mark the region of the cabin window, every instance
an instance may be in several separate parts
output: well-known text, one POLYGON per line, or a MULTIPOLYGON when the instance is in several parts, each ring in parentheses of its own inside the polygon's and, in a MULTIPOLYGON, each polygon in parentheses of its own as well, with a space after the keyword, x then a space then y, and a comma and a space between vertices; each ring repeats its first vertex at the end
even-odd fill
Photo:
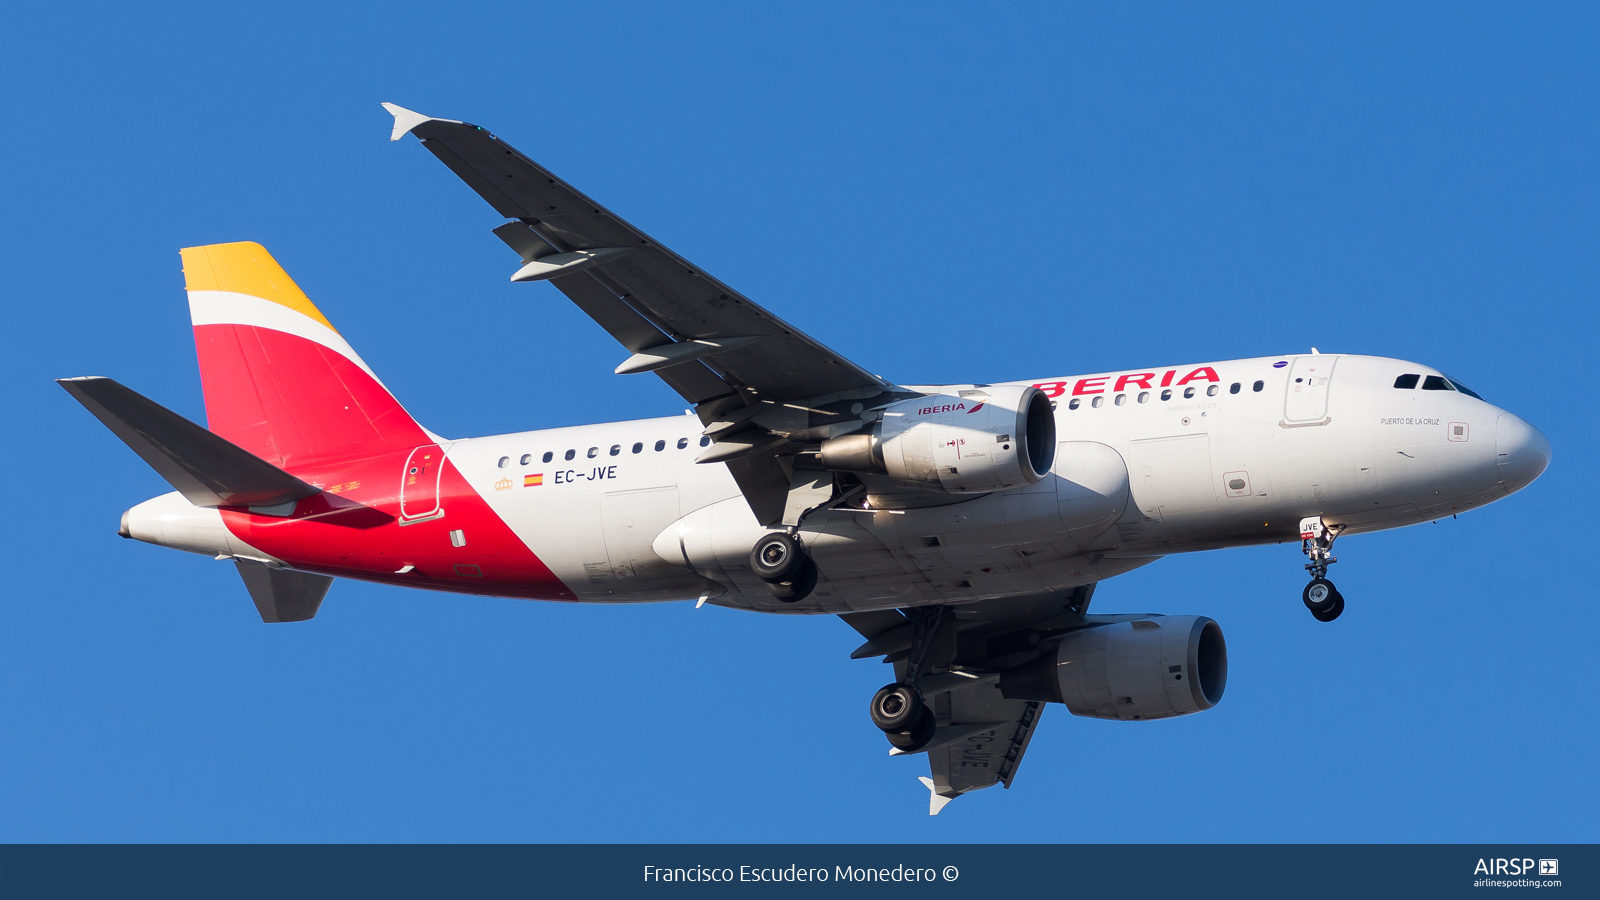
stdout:
POLYGON ((711 442, 710 436, 702 436, 699 441, 699 446, 704 447, 709 446, 711 442))
POLYGON ((1264 387, 1264 382, 1260 380, 1253 383, 1252 390, 1255 392, 1261 392, 1264 387))
POLYGON ((637 442, 632 445, 631 452, 634 454, 638 454, 642 452, 644 446, 642 442, 637 442))
POLYGON ((1461 383, 1460 381, 1452 377, 1447 380, 1460 392, 1476 399, 1483 400, 1483 398, 1477 393, 1461 383))
POLYGON ((1423 381, 1422 389, 1426 391, 1450 391, 1454 389, 1448 381, 1442 377, 1430 375, 1426 377, 1423 381))
POLYGON ((1147 402, 1150 396, 1148 390, 1143 392, 1140 392, 1137 398, 1137 402, 1142 404, 1147 402))
POLYGON ((1183 396, 1186 399, 1192 399, 1195 395, 1195 388, 1191 386, 1184 389, 1183 396))
POLYGON ((1076 410, 1080 408, 1081 402, 1079 398, 1074 397, 1074 398, 1070 400, 1068 406, 1069 410, 1076 410))
POLYGON ((654 450, 657 452, 663 451, 665 449, 666 443, 664 440, 657 440, 654 445, 654 450))
POLYGON ((591 459, 597 457, 599 451, 599 447, 590 447, 587 452, 587 457, 591 459))
POLYGON ((1095 408, 1100 408, 1104 402, 1104 396, 1095 396, 1091 402, 1091 405, 1095 408))
POLYGON ((1230 394, 1238 394, 1241 389, 1241 383, 1234 383, 1229 387, 1230 394))
POLYGON ((1160 395, 1160 399, 1163 401, 1168 401, 1172 398, 1172 394, 1171 390, 1163 390, 1160 395))
POLYGON ((574 459, 576 451, 573 449, 569 449, 564 455, 564 459, 569 461, 574 459))
POLYGON ((510 457, 501 457, 498 462, 498 467, 503 468, 507 466, 510 460, 510 457))
POLYGON ((1216 396, 1220 390, 1219 385, 1212 384, 1208 386, 1206 393, 1207 396, 1216 396))
POLYGON ((1117 394, 1114 401, 1116 406, 1122 406, 1126 404, 1127 398, 1127 394, 1117 394))
POLYGON ((610 448, 609 455, 614 456, 618 456, 620 453, 622 448, 620 444, 614 445, 610 448))
POLYGON ((1411 390, 1416 388, 1420 377, 1418 374, 1402 374, 1396 378, 1393 387, 1397 389, 1411 390))
POLYGON ((551 462, 553 458, 553 452, 548 451, 543 454, 542 458, 542 462, 547 463, 551 462))
POLYGON ((525 466, 529 465, 532 460, 532 454, 524 454, 520 459, 520 465, 525 466))
POLYGON ((688 444, 688 438, 680 438, 676 443, 676 447, 681 450, 687 448, 688 444))

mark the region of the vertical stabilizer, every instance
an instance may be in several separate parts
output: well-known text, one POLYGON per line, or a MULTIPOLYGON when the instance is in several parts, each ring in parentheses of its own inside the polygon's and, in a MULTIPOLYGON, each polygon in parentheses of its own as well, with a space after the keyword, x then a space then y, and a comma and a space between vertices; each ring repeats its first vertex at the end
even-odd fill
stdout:
POLYGON ((264 248, 253 241, 188 248, 181 250, 210 431, 286 470, 318 461, 355 458, 433 442, 433 438, 406 412, 326 318, 264 248))

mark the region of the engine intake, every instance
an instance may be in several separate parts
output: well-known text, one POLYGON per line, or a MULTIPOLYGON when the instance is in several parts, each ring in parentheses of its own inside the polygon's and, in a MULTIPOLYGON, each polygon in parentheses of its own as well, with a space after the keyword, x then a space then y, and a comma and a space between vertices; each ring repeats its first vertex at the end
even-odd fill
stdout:
POLYGON ((1001 673, 1000 688, 1005 698, 1063 702, 1074 715, 1123 720, 1156 719, 1188 714, 1214 707, 1224 694, 1227 672, 1227 652, 1221 628, 1213 619, 1201 616, 1163 616, 1094 627, 1068 633, 1054 651, 1035 661, 1001 673))
POLYGON ((883 474, 906 485, 955 493, 989 492, 1039 481, 1051 472, 1056 446, 1054 414, 1046 395, 1032 386, 1002 385, 970 389, 952 389, 887 406, 865 432, 828 439, 821 446, 822 462, 827 469, 883 474))

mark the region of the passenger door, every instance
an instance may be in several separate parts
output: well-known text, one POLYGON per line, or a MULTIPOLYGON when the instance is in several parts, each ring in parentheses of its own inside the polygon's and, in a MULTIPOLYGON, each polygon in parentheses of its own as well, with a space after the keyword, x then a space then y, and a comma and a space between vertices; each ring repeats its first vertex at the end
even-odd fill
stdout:
POLYGON ((1328 394, 1337 357, 1324 355, 1295 357, 1289 373, 1286 394, 1284 420, 1286 424, 1302 424, 1321 423, 1327 416, 1328 394))

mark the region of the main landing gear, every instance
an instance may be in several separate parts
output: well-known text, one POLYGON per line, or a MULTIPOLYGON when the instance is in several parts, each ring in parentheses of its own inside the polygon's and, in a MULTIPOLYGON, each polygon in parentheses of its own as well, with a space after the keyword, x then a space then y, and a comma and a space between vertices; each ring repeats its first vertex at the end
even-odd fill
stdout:
POLYGON ((909 753, 921 750, 933 739, 937 726, 936 715, 927 705, 917 685, 924 657, 947 611, 943 606, 930 611, 920 611, 915 624, 911 652, 907 658, 903 679, 880 689, 873 697, 869 709, 869 715, 874 725, 884 732, 890 744, 898 750, 909 753))
POLYGON ((1333 543, 1346 526, 1340 525, 1325 525, 1320 516, 1304 518, 1301 522, 1302 551, 1311 561, 1304 567, 1313 577, 1303 591, 1302 600, 1317 621, 1331 622, 1341 615, 1345 607, 1344 597, 1326 577, 1328 567, 1338 560, 1330 554, 1333 543))
POLYGON ((774 532, 764 536, 755 543, 750 556, 751 567, 757 576, 767 583, 770 591, 779 601, 791 603, 804 599, 815 587, 817 580, 817 568, 795 536, 782 532, 774 532))

